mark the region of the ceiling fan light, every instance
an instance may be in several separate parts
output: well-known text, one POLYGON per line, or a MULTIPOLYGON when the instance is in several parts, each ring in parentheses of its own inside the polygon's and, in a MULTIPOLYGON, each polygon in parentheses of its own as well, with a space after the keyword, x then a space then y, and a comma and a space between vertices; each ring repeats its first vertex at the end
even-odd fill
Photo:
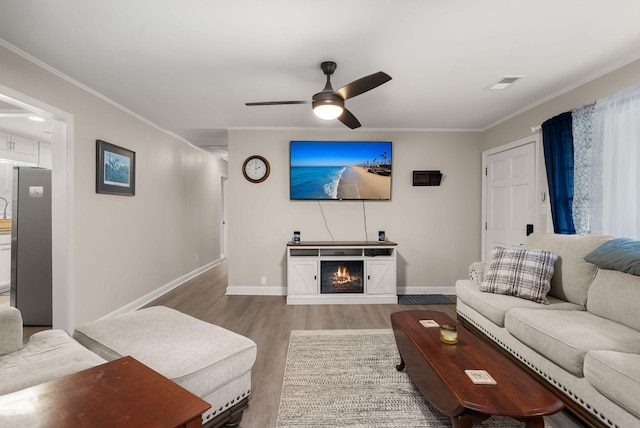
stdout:
POLYGON ((338 105, 328 104, 322 104, 314 106, 314 112, 316 116, 324 120, 332 120, 337 118, 341 115, 343 111, 342 107, 338 105))

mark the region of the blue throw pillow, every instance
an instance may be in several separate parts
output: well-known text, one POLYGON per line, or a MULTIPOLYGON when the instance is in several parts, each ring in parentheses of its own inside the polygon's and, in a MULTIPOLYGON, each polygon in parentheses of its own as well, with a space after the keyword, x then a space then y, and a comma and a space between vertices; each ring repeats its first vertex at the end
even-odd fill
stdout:
POLYGON ((606 242, 583 258, 586 261, 592 263, 604 269, 615 270, 640 276, 640 241, 627 238, 618 238, 606 242))

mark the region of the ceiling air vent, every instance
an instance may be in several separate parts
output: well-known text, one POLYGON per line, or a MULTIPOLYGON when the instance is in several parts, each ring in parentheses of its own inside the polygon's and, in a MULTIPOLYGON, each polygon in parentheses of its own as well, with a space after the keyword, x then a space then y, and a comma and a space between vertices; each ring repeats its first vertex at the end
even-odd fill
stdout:
POLYGON ((496 82, 484 89, 487 90, 502 90, 506 89, 511 86, 518 81, 522 79, 527 76, 521 75, 512 75, 508 76, 504 76, 496 82))

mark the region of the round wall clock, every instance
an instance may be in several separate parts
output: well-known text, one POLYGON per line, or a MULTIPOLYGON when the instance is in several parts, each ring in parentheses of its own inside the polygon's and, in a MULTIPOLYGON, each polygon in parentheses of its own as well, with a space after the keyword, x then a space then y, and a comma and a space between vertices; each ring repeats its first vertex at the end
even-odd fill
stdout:
POLYGON ((268 177, 270 173, 270 167, 269 163, 266 158, 258 155, 252 155, 247 158, 244 162, 242 167, 242 171, 245 178, 249 181, 253 183, 259 183, 265 181, 268 177))

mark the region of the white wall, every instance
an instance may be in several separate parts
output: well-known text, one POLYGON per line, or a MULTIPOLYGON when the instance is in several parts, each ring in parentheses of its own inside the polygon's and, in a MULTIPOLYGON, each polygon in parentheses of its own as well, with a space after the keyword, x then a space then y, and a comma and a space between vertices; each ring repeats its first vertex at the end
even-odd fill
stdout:
MULTIPOLYGON (((167 134, 0 46, 0 84, 73 115, 74 173, 73 223, 75 256, 72 261, 70 307, 72 320, 77 324, 93 320, 118 309, 218 259, 220 254, 220 177, 226 175, 227 164, 167 134), (137 152, 136 197, 95 194, 95 139, 101 139, 137 152), (200 261, 194 261, 197 253, 200 261)), ((56 175, 56 163, 52 167, 56 175)))
MULTIPOLYGON (((390 241, 398 242, 398 287, 420 287, 423 291, 442 292, 442 286, 450 290, 456 280, 467 275, 468 264, 480 258, 480 214, 481 154, 478 133, 446 132, 381 132, 345 131, 231 131, 229 161, 229 291, 233 293, 244 287, 253 287, 252 292, 265 294, 283 292, 286 282, 285 244, 291 239, 293 230, 301 230, 302 240, 331 240, 317 201, 289 201, 289 140, 372 140, 393 142, 392 201, 365 201, 368 240, 377 240, 377 230, 385 230, 390 241), (241 171, 242 162, 253 153, 265 156, 271 164, 271 174, 265 182, 254 185, 245 180, 241 171), (441 170, 444 175, 441 187, 412 187, 412 170, 441 170), (260 283, 262 275, 267 278, 266 286, 260 283)), ((365 240, 362 203, 351 201, 323 201, 322 207, 335 240, 365 240)))

